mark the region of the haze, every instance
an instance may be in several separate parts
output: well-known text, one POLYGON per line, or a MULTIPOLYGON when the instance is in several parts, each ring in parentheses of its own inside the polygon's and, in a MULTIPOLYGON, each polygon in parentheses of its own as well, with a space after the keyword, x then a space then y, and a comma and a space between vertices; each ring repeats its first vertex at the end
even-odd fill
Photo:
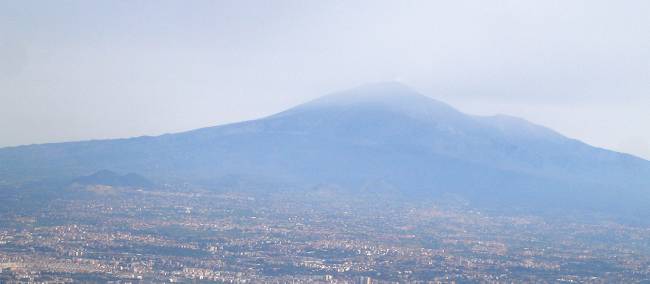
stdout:
POLYGON ((191 1, 0 1, 0 146, 160 134, 256 118, 268 115, 336 90, 375 81, 400 81, 471 114, 503 113, 523 117, 590 144, 650 158, 650 44, 650 1, 456 1, 452 2, 422 1, 191 1))

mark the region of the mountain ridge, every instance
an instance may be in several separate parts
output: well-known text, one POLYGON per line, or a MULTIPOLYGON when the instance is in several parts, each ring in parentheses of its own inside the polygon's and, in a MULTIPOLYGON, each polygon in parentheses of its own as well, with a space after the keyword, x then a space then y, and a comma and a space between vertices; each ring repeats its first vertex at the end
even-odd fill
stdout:
MULTIPOLYGON (((38 143, 0 147, 0 150, 14 149, 26 147, 37 147, 53 145, 76 143, 88 143, 112 141, 121 141, 133 139, 145 139, 162 137, 171 135, 175 135, 216 128, 232 126, 286 115, 295 111, 301 111, 305 108, 321 101, 325 99, 342 98, 356 90, 362 89, 376 89, 381 86, 393 86, 393 90, 408 90, 411 94, 443 105, 458 113, 484 120, 505 120, 516 121, 521 124, 526 124, 550 133, 588 145, 592 147, 616 153, 649 162, 650 160, 644 158, 630 153, 613 150, 601 147, 594 146, 578 139, 568 137, 548 127, 536 123, 520 117, 500 113, 492 115, 472 115, 463 113, 454 108, 450 105, 430 97, 418 93, 414 90, 406 85, 395 81, 386 81, 388 82, 367 83, 342 92, 336 92, 313 99, 277 113, 258 118, 250 119, 237 122, 208 126, 171 133, 165 133, 157 135, 144 135, 128 137, 121 137, 101 139, 92 139, 69 141, 38 143)), ((364 98, 375 98, 380 97, 369 94, 364 98)))

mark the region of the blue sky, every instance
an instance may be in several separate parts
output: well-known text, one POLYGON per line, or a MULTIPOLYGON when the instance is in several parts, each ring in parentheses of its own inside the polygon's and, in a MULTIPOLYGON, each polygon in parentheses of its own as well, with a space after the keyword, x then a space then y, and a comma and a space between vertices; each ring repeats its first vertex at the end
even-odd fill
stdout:
POLYGON ((50 142, 160 134, 261 117, 331 92, 369 82, 399 80, 430 96, 447 102, 472 115, 503 113, 522 117, 591 144, 650 158, 650 48, 650 1, 187 1, 0 1, 0 146, 50 142))

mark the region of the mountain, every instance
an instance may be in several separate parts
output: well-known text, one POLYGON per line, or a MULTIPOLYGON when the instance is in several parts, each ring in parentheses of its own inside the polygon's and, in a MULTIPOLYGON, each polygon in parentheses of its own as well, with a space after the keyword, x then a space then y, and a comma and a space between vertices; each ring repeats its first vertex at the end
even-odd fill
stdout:
POLYGON ((489 206, 584 208, 612 211, 643 211, 650 200, 650 162, 633 156, 594 147, 519 118, 504 116, 474 116, 465 114, 446 104, 422 95, 399 83, 380 83, 366 85, 326 96, 265 118, 162 136, 21 146, 0 149, 0 180, 6 183, 18 184, 39 179, 72 178, 105 169, 142 174, 160 182, 175 183, 188 182, 205 186, 216 186, 226 184, 255 184, 267 190, 288 185, 307 188, 321 184, 331 184, 351 191, 376 184, 388 184, 403 196, 417 198, 453 194, 460 195, 474 203, 489 206))

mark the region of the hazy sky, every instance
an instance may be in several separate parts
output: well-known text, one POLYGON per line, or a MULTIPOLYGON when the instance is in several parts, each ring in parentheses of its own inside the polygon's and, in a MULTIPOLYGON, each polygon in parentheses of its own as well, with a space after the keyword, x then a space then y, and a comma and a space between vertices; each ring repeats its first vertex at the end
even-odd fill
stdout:
POLYGON ((0 146, 62 141, 161 134, 261 117, 334 91, 368 82, 399 80, 432 97, 443 100, 470 114, 509 114, 525 118, 591 144, 650 158, 650 1, 227 1, 48 1, 0 0, 0 146))

